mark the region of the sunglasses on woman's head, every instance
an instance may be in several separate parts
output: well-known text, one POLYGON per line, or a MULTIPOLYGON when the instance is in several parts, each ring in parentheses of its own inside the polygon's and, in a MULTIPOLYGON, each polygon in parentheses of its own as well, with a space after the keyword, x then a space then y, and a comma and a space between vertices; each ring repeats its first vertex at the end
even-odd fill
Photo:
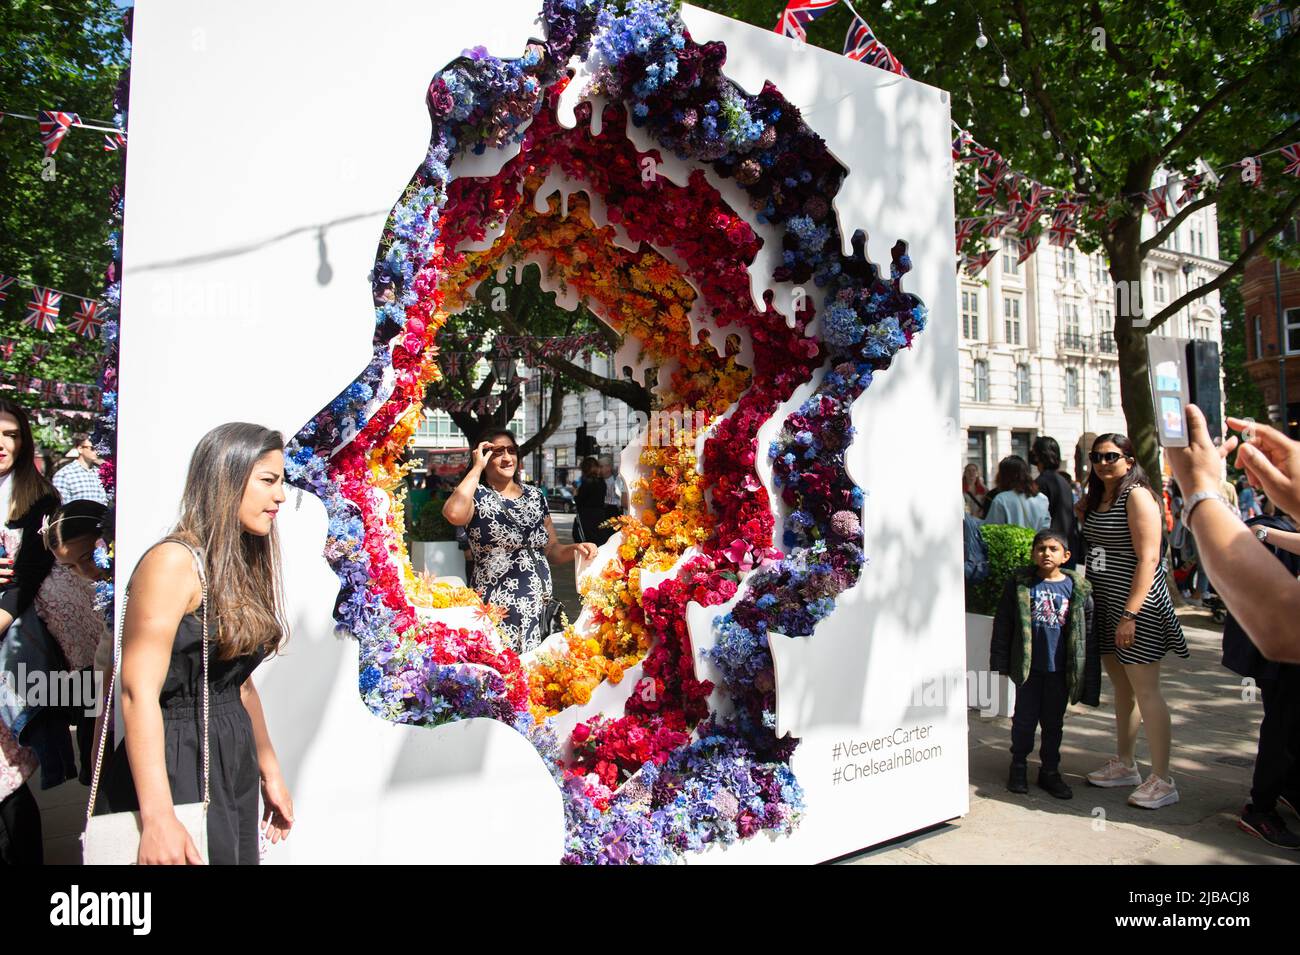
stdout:
POLYGON ((1093 451, 1089 453, 1089 459, 1091 463, 1096 464, 1104 463, 1109 464, 1115 463, 1122 458, 1126 458, 1128 456, 1118 452, 1108 452, 1102 453, 1093 451))

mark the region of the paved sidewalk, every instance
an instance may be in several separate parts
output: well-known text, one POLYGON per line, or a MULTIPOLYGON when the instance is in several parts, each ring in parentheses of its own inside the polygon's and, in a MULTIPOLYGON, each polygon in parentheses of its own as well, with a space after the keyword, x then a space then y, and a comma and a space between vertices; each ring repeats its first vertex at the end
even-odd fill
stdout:
MULTIPOLYGON (((969 710, 971 813, 949 825, 845 860, 855 864, 1111 863, 1120 864, 1286 863, 1300 861, 1300 854, 1275 849, 1237 829, 1236 815, 1248 797, 1261 704, 1244 698, 1240 679, 1219 666, 1220 628, 1204 611, 1180 611, 1191 652, 1190 660, 1169 659, 1163 686, 1173 715, 1173 772, 1181 794, 1180 803, 1153 812, 1126 805, 1128 790, 1089 788, 1081 777, 1113 753, 1113 716, 1105 677, 1101 708, 1072 707, 1066 721, 1062 766, 1076 798, 1060 802, 1035 787, 1036 757, 1031 759, 1031 794, 1017 797, 1005 791, 1010 720, 1003 718, 986 719, 969 710)), ((77 863, 80 855, 77 836, 83 823, 86 789, 73 782, 36 796, 42 808, 47 863, 77 863)), ((1138 759, 1143 773, 1149 772, 1144 741, 1139 742, 1138 759)), ((1287 815, 1288 825, 1300 831, 1300 823, 1287 815)))
MULTIPOLYGON (((1180 791, 1180 802, 1153 812, 1127 805, 1129 790, 1089 787, 1082 777, 1114 754, 1114 726, 1108 679, 1103 675, 1102 707, 1072 706, 1067 714, 1061 766, 1075 794, 1071 801, 1057 800, 1036 787, 1036 754, 1030 760, 1030 794, 1016 797, 1004 788, 1009 762, 1010 719, 984 718, 970 710, 970 814, 952 824, 846 860, 855 864, 959 864, 1026 863, 1137 864, 1292 863, 1300 861, 1300 853, 1276 849, 1237 829, 1237 814, 1248 797, 1262 706, 1258 699, 1243 699, 1242 679, 1219 666, 1222 628, 1204 611, 1189 609, 1179 611, 1191 653, 1189 660, 1167 657, 1162 682, 1174 725, 1171 770, 1180 791)), ((1149 771, 1144 738, 1139 737, 1138 762, 1144 777, 1149 771)), ((1300 821, 1284 814, 1292 831, 1300 831, 1300 821)))

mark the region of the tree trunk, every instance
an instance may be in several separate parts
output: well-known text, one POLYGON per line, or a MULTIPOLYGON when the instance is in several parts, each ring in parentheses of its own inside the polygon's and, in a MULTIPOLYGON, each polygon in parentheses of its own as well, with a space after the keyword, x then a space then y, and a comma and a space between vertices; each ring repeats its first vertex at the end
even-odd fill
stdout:
POLYGON ((563 399, 567 393, 560 378, 556 375, 551 392, 551 407, 546 421, 541 429, 524 443, 520 448, 519 457, 523 459, 546 441, 558 428, 561 423, 563 414, 563 399))
POLYGON ((1110 259, 1110 273, 1115 285, 1115 336, 1119 365, 1121 404, 1125 417, 1128 437, 1132 441, 1137 458, 1158 492, 1161 479, 1155 413, 1151 397, 1148 373, 1147 331, 1142 323, 1150 318, 1149 303, 1142 302, 1141 315, 1135 304, 1140 298, 1142 263, 1140 252, 1140 215, 1129 215, 1112 226, 1107 249, 1110 259))

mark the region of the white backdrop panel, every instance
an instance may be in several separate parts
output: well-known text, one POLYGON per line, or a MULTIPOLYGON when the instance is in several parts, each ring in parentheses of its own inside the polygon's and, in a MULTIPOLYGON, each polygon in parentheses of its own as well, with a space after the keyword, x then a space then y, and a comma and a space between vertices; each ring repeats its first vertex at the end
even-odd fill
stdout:
MULTIPOLYGON (((119 469, 119 585, 144 549, 171 525, 193 444, 211 427, 228 420, 256 420, 290 435, 352 379, 368 361, 373 319, 367 276, 387 212, 425 153, 430 127, 423 94, 432 74, 470 45, 514 57, 539 30, 532 0, 481 0, 471 6, 395 0, 326 8, 304 1, 137 0, 124 252, 119 469)), ((947 95, 924 86, 693 8, 684 10, 694 37, 728 44, 727 74, 751 92, 771 78, 852 171, 837 205, 845 235, 864 227, 872 260, 887 265, 894 240, 908 240, 915 268, 904 283, 931 308, 930 327, 858 401, 849 471, 869 494, 864 516, 870 565, 814 638, 777 647, 782 722, 803 740, 793 764, 808 793, 809 815, 792 839, 758 839, 710 856, 728 861, 818 861, 964 813, 967 807, 964 691, 936 706, 917 707, 913 690, 925 681, 958 679, 964 669, 958 498, 949 486, 959 460, 951 181, 947 95), (836 783, 833 745, 868 740, 930 726, 921 748, 941 750, 926 762, 836 783)), ((286 652, 256 674, 271 730, 294 795, 298 821, 290 841, 270 853, 270 862, 558 860, 564 837, 559 793, 529 743, 505 726, 481 719, 430 730, 389 725, 368 714, 356 691, 356 643, 333 635, 331 612, 338 585, 320 553, 327 523, 319 501, 293 493, 280 518, 293 637, 286 652)), ((852 763, 889 758, 884 743, 852 763)))

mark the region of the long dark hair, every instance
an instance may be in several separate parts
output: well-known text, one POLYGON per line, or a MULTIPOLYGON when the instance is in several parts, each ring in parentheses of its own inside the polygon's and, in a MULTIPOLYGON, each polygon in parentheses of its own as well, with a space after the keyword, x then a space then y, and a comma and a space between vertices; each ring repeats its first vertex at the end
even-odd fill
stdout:
POLYGON ((53 487, 36 466, 34 441, 29 419, 24 407, 8 400, 0 399, 0 414, 10 415, 17 421, 19 432, 19 444, 8 476, 12 482, 10 513, 6 515, 0 515, 0 523, 21 519, 41 499, 47 495, 56 493, 53 487))
POLYGON ((1031 497, 1038 493, 1038 487, 1031 477, 1029 465, 1025 460, 1017 455, 1012 455, 1003 459, 999 464, 996 478, 995 486, 999 492, 1014 491, 1031 497))
POLYGON ((199 442, 192 455, 182 500, 180 517, 171 535, 200 547, 205 554, 209 611, 216 623, 216 638, 223 660, 246 655, 259 648, 271 653, 279 649, 287 636, 282 586, 278 536, 275 525, 265 537, 244 532, 237 515, 256 461, 269 452, 283 450, 283 436, 260 425, 236 422, 219 426, 206 434, 199 442))
MULTIPOLYGON (((1117 433, 1105 433, 1096 437, 1090 450, 1095 451, 1102 443, 1112 443, 1132 462, 1129 470, 1118 486, 1114 500, 1118 500, 1129 489, 1134 486, 1146 488, 1156 499, 1158 505, 1162 503, 1154 490, 1145 471, 1137 460, 1132 444, 1127 436, 1117 433)), ((1105 484, 1097 475, 1095 466, 1091 466, 1089 470, 1086 501, 1086 512, 1091 513, 1097 510, 1105 493, 1105 484)))

